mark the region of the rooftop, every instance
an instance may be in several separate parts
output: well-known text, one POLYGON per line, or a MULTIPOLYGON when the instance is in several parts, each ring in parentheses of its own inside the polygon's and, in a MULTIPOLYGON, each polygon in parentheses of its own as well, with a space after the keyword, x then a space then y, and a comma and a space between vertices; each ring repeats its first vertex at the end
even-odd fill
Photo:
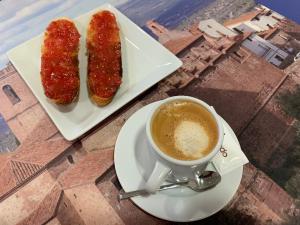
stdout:
POLYGON ((219 38, 223 36, 227 36, 229 37, 236 36, 237 34, 231 30, 216 21, 217 20, 211 19, 207 19, 209 20, 204 20, 199 22, 199 26, 198 26, 201 31, 214 38, 219 38))
POLYGON ((227 20, 224 22, 224 26, 228 26, 226 27, 233 25, 241 23, 248 21, 250 21, 256 17, 261 13, 261 10, 255 10, 257 11, 253 11, 245 13, 238 17, 231 19, 227 20))

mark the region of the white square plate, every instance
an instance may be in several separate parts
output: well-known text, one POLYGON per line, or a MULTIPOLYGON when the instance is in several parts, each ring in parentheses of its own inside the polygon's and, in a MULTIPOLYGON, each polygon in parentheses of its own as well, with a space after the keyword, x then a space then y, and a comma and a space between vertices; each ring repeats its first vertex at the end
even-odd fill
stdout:
POLYGON ((51 118, 64 137, 68 140, 73 140, 80 136, 100 122, 141 93, 180 67, 183 63, 168 50, 141 29, 115 8, 108 4, 106 4, 74 19, 77 28, 81 35, 79 56, 80 78, 80 92, 78 102, 68 106, 58 106, 50 102, 46 97, 44 93, 40 78, 41 50, 41 46, 43 39, 43 35, 38 36, 14 48, 7 53, 8 57, 32 91, 51 118), (86 84, 87 66, 87 60, 85 44, 86 32, 87 27, 92 15, 102 9, 110 10, 115 14, 120 30, 122 50, 122 62, 123 72, 122 83, 116 95, 111 103, 104 107, 99 107, 93 104, 89 98, 86 84))

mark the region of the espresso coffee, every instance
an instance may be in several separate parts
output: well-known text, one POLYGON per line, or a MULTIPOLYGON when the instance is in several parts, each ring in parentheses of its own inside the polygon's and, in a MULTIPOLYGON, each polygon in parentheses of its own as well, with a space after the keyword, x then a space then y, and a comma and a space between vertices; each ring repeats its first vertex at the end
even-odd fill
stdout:
POLYGON ((176 159, 183 160, 194 160, 202 158, 211 152, 217 143, 218 139, 218 130, 216 121, 210 112, 204 107, 192 101, 186 100, 174 100, 174 101, 166 103, 159 107, 153 115, 151 125, 151 134, 154 141, 158 148, 166 154, 176 159))

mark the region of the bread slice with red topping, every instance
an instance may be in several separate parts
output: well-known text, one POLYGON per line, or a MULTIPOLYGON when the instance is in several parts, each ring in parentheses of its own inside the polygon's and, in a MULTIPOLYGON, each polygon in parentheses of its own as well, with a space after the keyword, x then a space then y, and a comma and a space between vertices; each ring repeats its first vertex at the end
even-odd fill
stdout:
POLYGON ((51 22, 48 26, 44 34, 44 38, 41 53, 42 53, 41 60, 41 71, 40 73, 45 95, 52 101, 57 104, 68 104, 76 100, 78 96, 80 86, 78 53, 79 49, 79 45, 80 35, 74 23, 69 19, 65 18, 61 18, 51 22))
POLYGON ((112 12, 105 10, 93 15, 89 24, 87 32, 87 41, 88 63, 87 83, 90 97, 97 105, 102 106, 106 105, 111 102, 121 84, 122 73, 121 50, 121 45, 120 41, 119 30, 115 16, 112 12))

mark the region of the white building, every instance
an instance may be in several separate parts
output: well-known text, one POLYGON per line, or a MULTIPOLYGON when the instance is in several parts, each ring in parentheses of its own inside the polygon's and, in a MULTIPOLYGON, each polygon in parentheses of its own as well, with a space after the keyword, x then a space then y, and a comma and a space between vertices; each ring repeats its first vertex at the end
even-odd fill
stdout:
POLYGON ((239 17, 235 18, 225 21, 224 25, 228 28, 235 32, 242 33, 248 32, 254 33, 242 43, 242 47, 243 46, 251 51, 255 54, 265 59, 269 62, 278 67, 280 67, 284 61, 289 55, 288 53, 284 51, 262 38, 255 34, 261 32, 269 30, 276 27, 276 26, 284 17, 277 13, 272 11, 266 7, 261 6, 254 11, 250 12, 244 14, 239 17))
POLYGON ((255 19, 250 22, 255 25, 261 29, 261 31, 269 30, 270 28, 274 28, 275 26, 275 25, 280 21, 276 19, 271 16, 271 14, 268 16, 264 15, 259 17, 258 19, 255 19))
POLYGON ((242 45, 243 46, 248 49, 255 54, 265 59, 269 62, 278 67, 280 67, 280 66, 289 55, 288 53, 280 49, 266 40, 262 38, 255 34, 253 34, 243 42, 242 45))
POLYGON ((264 9, 263 10, 268 12, 267 14, 274 18, 279 19, 277 20, 281 20, 285 18, 284 16, 278 13, 273 11, 267 7, 263 5, 259 5, 259 7, 257 7, 257 11, 258 10, 264 9))
MULTIPOLYGON (((252 52, 258 56, 263 58, 275 66, 280 67, 285 60, 289 55, 288 53, 284 51, 262 38, 255 34, 258 30, 260 31, 264 29, 270 29, 271 25, 274 25, 275 21, 271 18, 265 17, 261 17, 260 16, 261 20, 253 19, 249 22, 240 22, 237 20, 232 30, 219 23, 213 19, 204 20, 199 22, 198 28, 204 33, 209 36, 215 38, 220 38, 224 36, 231 37, 238 35, 240 33, 252 33, 252 35, 242 42, 242 46, 248 49, 252 52)), ((249 18, 250 17, 254 17, 256 18, 255 14, 249 14, 245 15, 249 18)))
POLYGON ((209 20, 204 20, 199 22, 198 28, 204 33, 205 33, 211 37, 216 38, 220 38, 223 36, 225 36, 232 37, 237 35, 237 33, 227 28, 213 19, 207 19, 209 20))
POLYGON ((250 26, 245 23, 242 23, 232 29, 235 31, 244 33, 247 32, 254 33, 256 32, 256 28, 255 30, 254 28, 250 26))
POLYGON ((237 18, 232 19, 225 21, 224 25, 228 28, 232 30, 234 30, 234 28, 239 27, 242 25, 244 25, 256 31, 256 32, 260 32, 268 30, 275 27, 278 23, 280 21, 285 18, 284 17, 284 16, 270 10, 266 7, 260 7, 255 11, 249 12, 244 14, 237 18))

